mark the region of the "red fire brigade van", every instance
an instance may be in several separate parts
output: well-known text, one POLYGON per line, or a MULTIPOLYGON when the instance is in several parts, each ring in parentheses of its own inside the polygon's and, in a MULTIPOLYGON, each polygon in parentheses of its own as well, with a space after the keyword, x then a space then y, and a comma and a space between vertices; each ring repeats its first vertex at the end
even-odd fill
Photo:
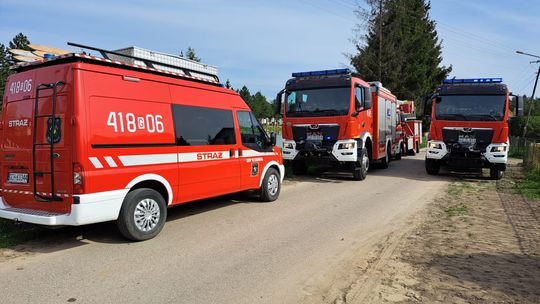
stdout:
MULTIPOLYGON (((501 78, 482 78, 478 79, 446 79, 429 101, 433 104, 425 109, 431 109, 431 122, 425 162, 427 174, 438 174, 440 167, 443 165, 458 169, 469 168, 489 168, 491 179, 500 179, 506 167, 509 144, 508 134, 509 134, 508 124, 510 108, 509 92, 501 78)), ((517 99, 516 107, 518 115, 522 112, 522 99, 517 99)))
POLYGON ((419 152, 420 146, 422 142, 422 121, 416 119, 415 107, 413 101, 398 101, 398 110, 400 118, 400 125, 397 129, 401 131, 401 146, 400 144, 401 155, 414 155, 419 152))
POLYGON ((390 159, 395 155, 396 147, 394 140, 396 136, 396 97, 378 82, 369 83, 357 77, 353 77, 349 69, 339 69, 308 72, 292 73, 292 79, 287 81, 285 89, 278 93, 276 105, 278 113, 283 113, 283 159, 292 164, 293 174, 305 174, 309 165, 330 164, 353 172, 353 177, 358 180, 365 179, 371 162, 380 161, 382 167, 387 169, 390 159), (284 103, 283 111, 280 110, 284 103))
POLYGON ((248 107, 236 92, 222 87, 216 75, 171 64, 90 47, 84 48, 100 51, 104 58, 78 54, 70 54, 51 59, 17 66, 15 74, 9 77, 3 103, 0 167, 1 175, 0 217, 25 222, 46 225, 79 225, 116 220, 121 234, 132 240, 145 240, 157 235, 165 223, 168 207, 187 202, 257 188, 263 201, 272 201, 278 198, 284 173, 281 152, 275 145, 275 136, 268 136, 248 107), (125 62, 110 59, 113 55, 125 62))

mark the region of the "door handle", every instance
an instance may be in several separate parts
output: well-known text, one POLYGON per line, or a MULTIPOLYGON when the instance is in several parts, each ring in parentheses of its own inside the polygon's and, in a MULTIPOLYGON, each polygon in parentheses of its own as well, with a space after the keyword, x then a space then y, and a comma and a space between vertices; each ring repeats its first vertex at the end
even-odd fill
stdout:
POLYGON ((234 158, 235 156, 235 149, 230 149, 229 154, 230 152, 230 158, 234 158))
POLYGON ((238 149, 238 157, 241 157, 242 155, 242 149, 238 149))

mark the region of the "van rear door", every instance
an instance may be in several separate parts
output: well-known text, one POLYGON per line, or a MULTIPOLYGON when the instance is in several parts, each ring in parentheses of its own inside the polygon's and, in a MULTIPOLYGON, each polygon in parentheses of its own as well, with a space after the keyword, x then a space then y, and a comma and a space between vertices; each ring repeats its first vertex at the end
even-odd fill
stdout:
POLYGON ((34 209, 65 213, 70 211, 72 188, 72 154, 73 150, 71 123, 73 106, 71 100, 72 87, 70 83, 71 71, 69 64, 64 64, 34 69, 13 75, 8 81, 6 88, 6 103, 4 107, 3 120, 2 153, 1 157, 2 175, 1 186, 5 203, 16 208, 34 209))

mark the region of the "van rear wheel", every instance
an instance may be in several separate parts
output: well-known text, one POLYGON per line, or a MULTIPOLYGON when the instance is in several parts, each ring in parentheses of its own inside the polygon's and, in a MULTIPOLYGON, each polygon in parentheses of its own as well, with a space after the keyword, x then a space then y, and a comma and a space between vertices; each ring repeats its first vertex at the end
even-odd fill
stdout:
POLYGON ((273 168, 269 168, 264 176, 260 190, 260 199, 265 202, 271 202, 276 200, 279 196, 281 188, 281 180, 279 172, 273 168))
POLYGON ((120 233, 129 240, 140 241, 151 239, 160 233, 165 223, 167 215, 167 207, 164 198, 156 191, 145 187, 140 189, 136 189, 128 193, 125 198, 118 218, 117 223, 120 233))

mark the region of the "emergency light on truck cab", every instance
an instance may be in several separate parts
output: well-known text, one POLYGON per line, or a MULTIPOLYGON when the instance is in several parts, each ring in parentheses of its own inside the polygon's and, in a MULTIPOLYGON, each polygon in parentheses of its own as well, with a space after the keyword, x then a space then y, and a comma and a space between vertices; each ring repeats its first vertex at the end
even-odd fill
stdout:
MULTIPOLYGON (((438 88, 432 99, 431 112, 431 122, 425 162, 427 174, 437 174, 441 165, 456 168, 489 168, 491 178, 499 180, 506 169, 507 157, 509 148, 508 129, 510 94, 502 78, 477 78, 473 79, 447 79, 438 88)), ((515 108, 521 108, 519 104, 515 108)))
POLYGON ((263 201, 272 201, 278 198, 284 174, 281 152, 275 145, 275 135, 268 135, 239 95, 221 85, 217 76, 203 64, 196 70, 173 63, 181 61, 182 57, 166 58, 141 57, 75 44, 71 44, 100 52, 104 58, 83 54, 69 54, 16 66, 7 83, 8 88, 14 83, 25 83, 24 89, 5 91, 0 144, 0 217, 44 225, 79 225, 116 220, 121 233, 131 240, 145 240, 157 235, 165 223, 168 207, 187 202, 247 190, 256 190, 263 201))

